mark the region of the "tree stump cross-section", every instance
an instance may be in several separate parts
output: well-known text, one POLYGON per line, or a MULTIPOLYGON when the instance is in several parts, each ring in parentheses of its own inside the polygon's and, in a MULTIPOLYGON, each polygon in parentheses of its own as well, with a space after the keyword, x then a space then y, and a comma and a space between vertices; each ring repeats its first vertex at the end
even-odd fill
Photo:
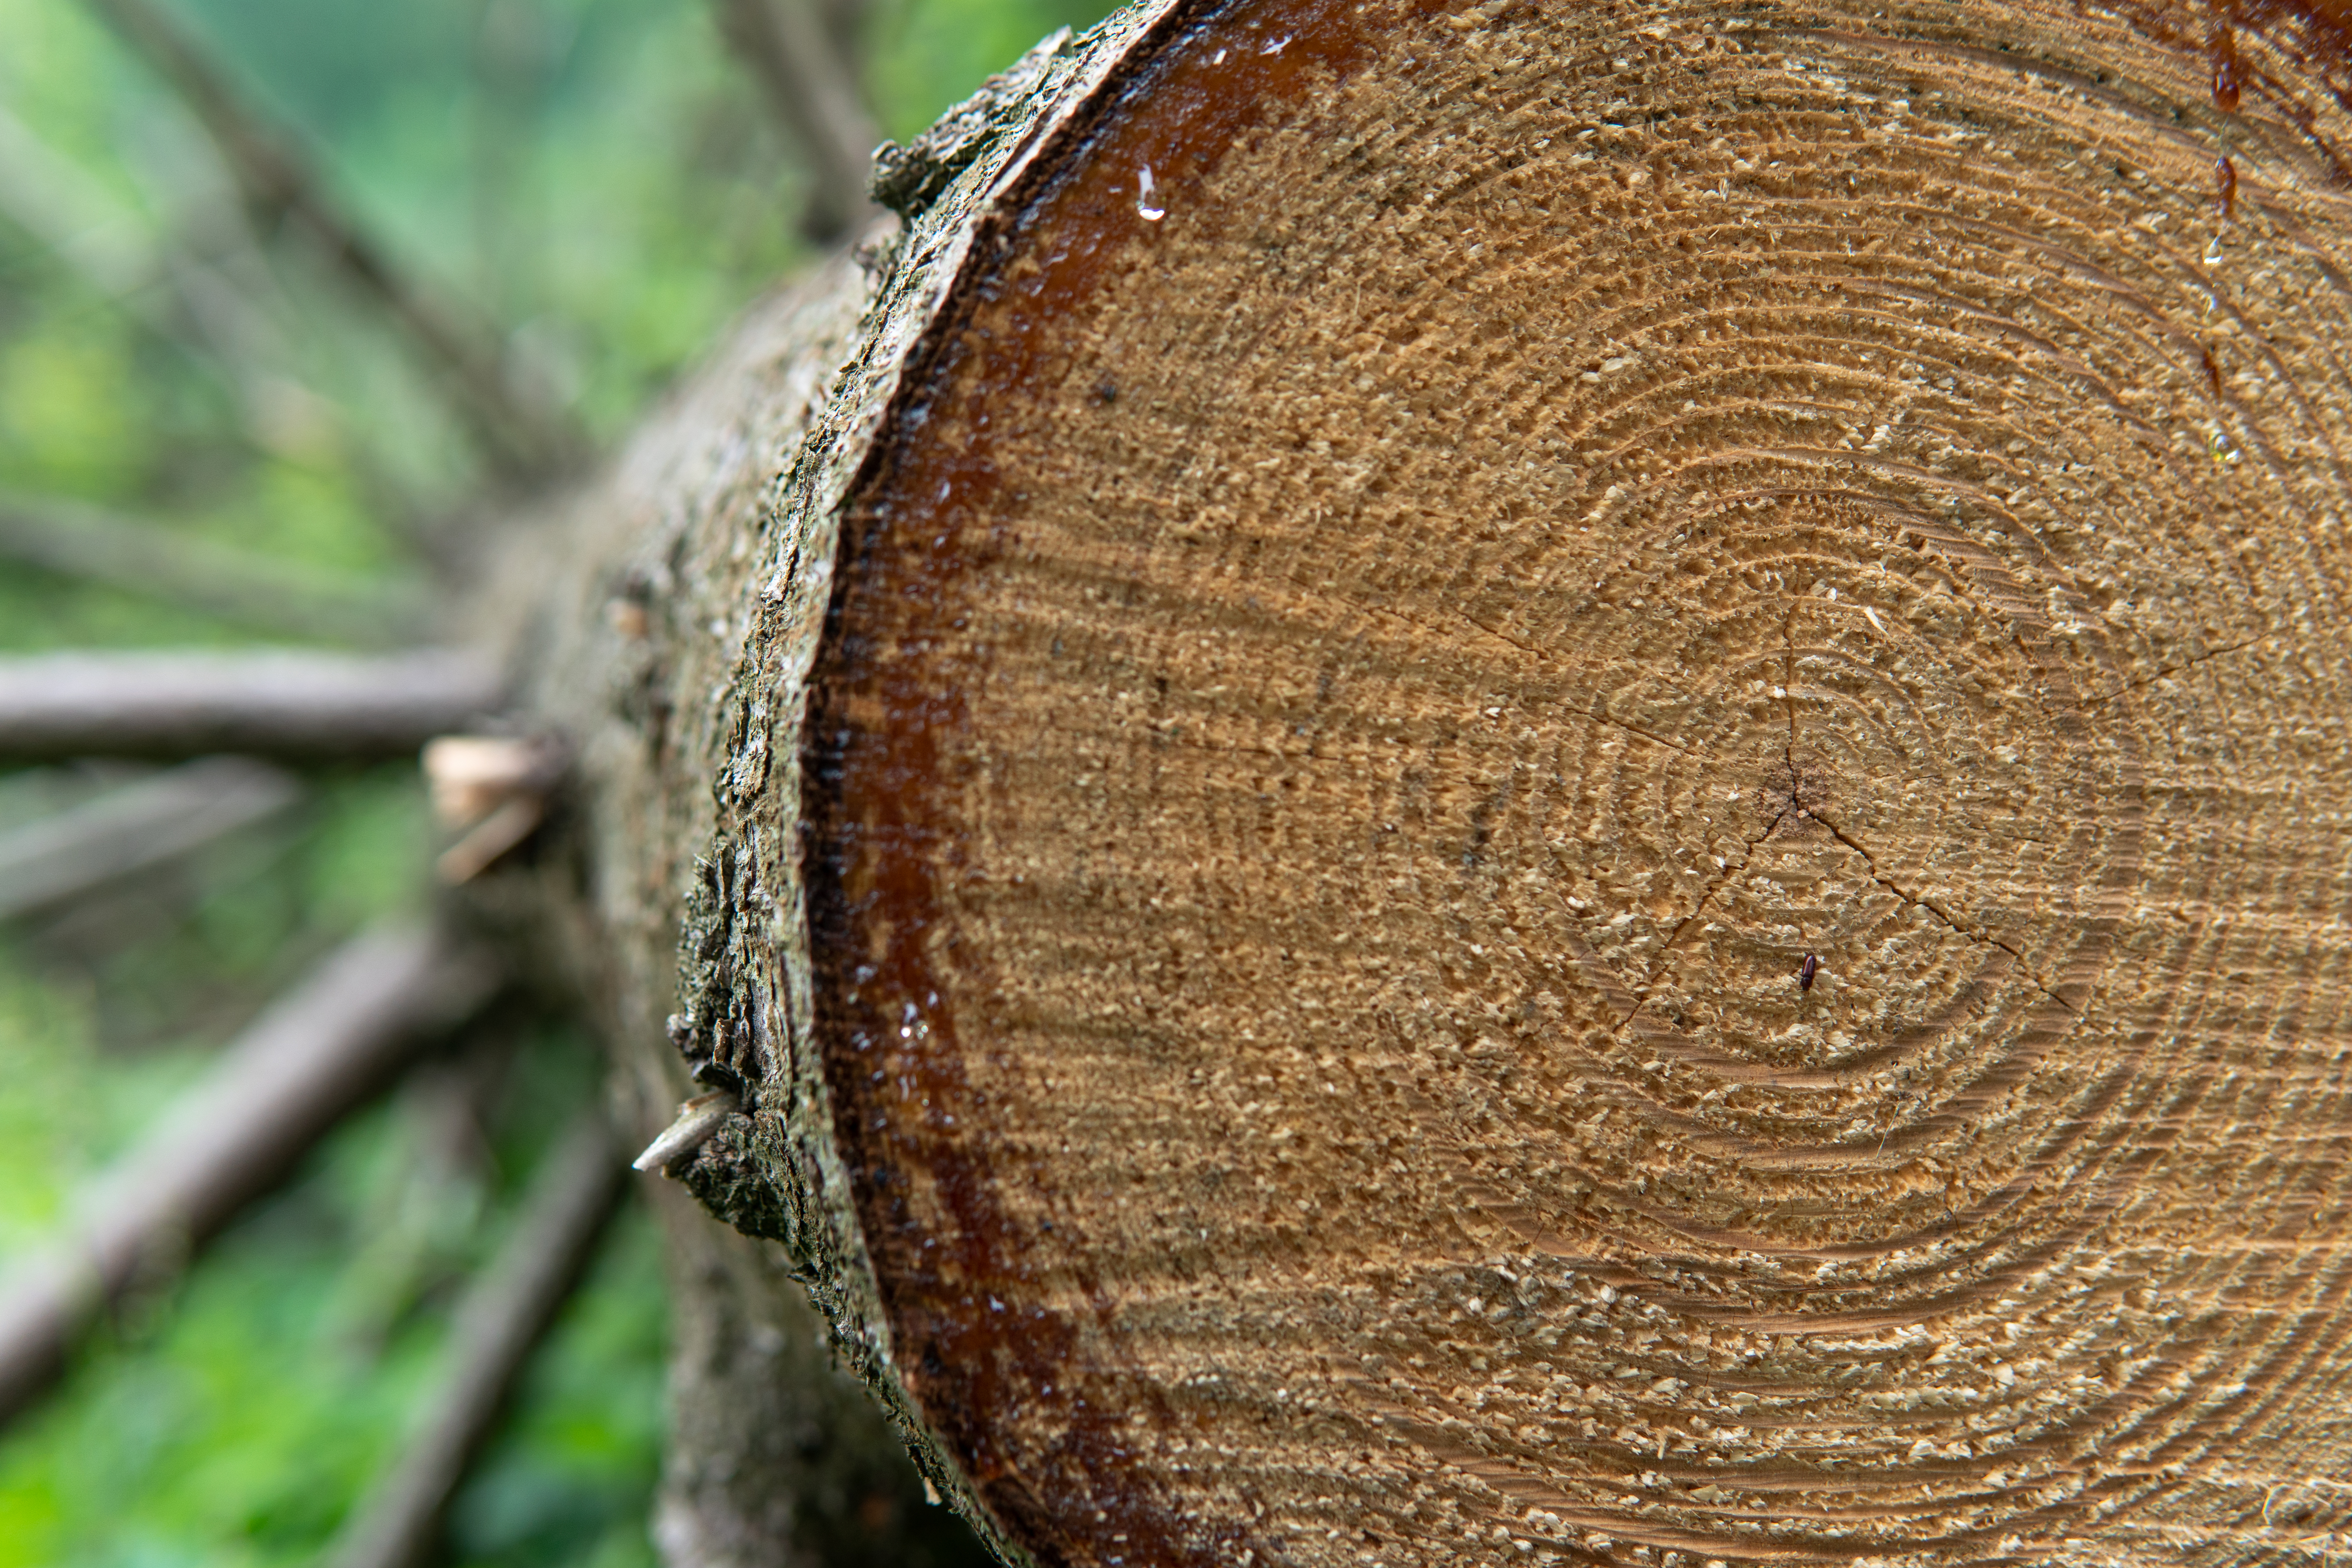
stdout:
MULTIPOLYGON (((821 1287, 870 1269, 880 1377, 996 1538, 1045 1563, 2284 1563, 2336 1537, 2347 1437, 2347 115, 2335 9, 1769 5, 1239 1, 1158 16, 985 200, 965 192, 970 240, 835 508, 840 542, 798 769, 814 1012, 745 1068, 782 1094, 805 1041, 863 1250, 809 1253, 821 1287)), ((767 1144, 786 1185, 823 1161, 767 1144)))

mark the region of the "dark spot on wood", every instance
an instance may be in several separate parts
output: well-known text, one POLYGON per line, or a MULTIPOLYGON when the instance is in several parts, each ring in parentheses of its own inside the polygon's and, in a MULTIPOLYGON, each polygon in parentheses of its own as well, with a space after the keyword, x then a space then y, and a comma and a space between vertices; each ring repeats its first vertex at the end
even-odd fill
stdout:
POLYGON ((2233 28, 2225 24, 2215 30, 2211 52, 2211 94, 2215 105, 2225 112, 2235 113, 2240 109, 2242 91, 2233 28))

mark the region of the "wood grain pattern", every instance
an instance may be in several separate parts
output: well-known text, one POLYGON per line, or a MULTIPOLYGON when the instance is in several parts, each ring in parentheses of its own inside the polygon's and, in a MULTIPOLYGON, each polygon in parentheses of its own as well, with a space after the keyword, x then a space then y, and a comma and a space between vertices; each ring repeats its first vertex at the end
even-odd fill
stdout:
POLYGON ((2030 5, 1400 5, 1239 0, 1139 65, 1015 216, 988 231, 845 515, 838 592, 809 721, 809 863, 820 1047, 901 1377, 997 1521, 1044 1563, 2285 1563, 2339 1549, 2352 1407, 2347 1289, 2347 120, 2305 17, 2230 34, 2236 111, 2222 108, 2199 15, 2030 5))

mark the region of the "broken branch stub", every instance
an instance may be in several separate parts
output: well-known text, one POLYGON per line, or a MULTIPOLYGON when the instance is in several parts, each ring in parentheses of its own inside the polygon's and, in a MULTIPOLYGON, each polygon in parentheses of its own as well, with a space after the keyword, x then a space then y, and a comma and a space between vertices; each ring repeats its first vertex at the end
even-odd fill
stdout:
POLYGON ((494 664, 480 656, 456 650, 429 650, 377 657, 287 652, 70 653, 0 658, 0 756, 12 760, 96 755, 182 756, 226 752, 289 758, 388 756, 414 752, 435 736, 497 710, 505 683, 494 664))
POLYGON ((554 737, 447 735, 427 742, 421 757, 434 815, 441 827, 458 835, 436 859, 436 873, 445 883, 455 886, 471 880, 528 838, 546 818, 551 795, 560 783, 568 762, 567 747, 554 737))
POLYGON ((56 1377, 71 1345, 89 1321, 153 1271, 173 1266, 278 1180, 430 1033, 457 1024, 488 997, 495 974, 482 958, 431 931, 385 927, 355 938, 254 1023, 209 1071, 74 1208, 71 1225, 47 1250, 0 1277, 0 1417, 13 1415, 56 1377))
MULTIPOLYGON (((1254 0, 1138 11, 1037 57, 882 174, 909 227, 866 290, 861 335, 758 519, 764 555, 709 636, 640 616, 644 745, 583 747, 588 771, 682 759, 642 797, 716 816, 701 850, 635 885, 685 886, 677 1045, 740 1105, 667 1167, 744 1228, 781 1240, 936 1484, 1009 1555, 1043 1563, 1674 1562, 2169 1562, 2290 1551, 2264 1517, 2270 1489, 2352 1458, 2352 1361, 2338 1267, 2352 1220, 2343 822, 2352 818, 2344 363, 2352 353, 2341 37, 2325 8, 1411 5, 1254 0), (740 637, 734 678, 643 694, 740 637)), ((2343 1498, 2298 1489, 2294 1531, 2334 1531, 2343 1498)))

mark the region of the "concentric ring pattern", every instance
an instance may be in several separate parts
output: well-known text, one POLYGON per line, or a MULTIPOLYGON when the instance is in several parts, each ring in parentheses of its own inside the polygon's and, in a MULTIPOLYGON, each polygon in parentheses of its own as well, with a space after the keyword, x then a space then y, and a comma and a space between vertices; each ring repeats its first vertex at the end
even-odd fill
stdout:
POLYGON ((1853 10, 1504 3, 1463 12, 1272 1, 1228 7, 1175 41, 996 243, 855 512, 817 711, 811 859, 828 1075, 906 1379, 992 1509, 1049 1563, 2284 1562, 2336 1538, 2352 1438, 2347 1321, 2346 489, 2348 208, 2326 170, 2345 117, 2285 35, 2237 40, 2252 91, 2225 113, 2184 20, 1990 5, 1853 10))

